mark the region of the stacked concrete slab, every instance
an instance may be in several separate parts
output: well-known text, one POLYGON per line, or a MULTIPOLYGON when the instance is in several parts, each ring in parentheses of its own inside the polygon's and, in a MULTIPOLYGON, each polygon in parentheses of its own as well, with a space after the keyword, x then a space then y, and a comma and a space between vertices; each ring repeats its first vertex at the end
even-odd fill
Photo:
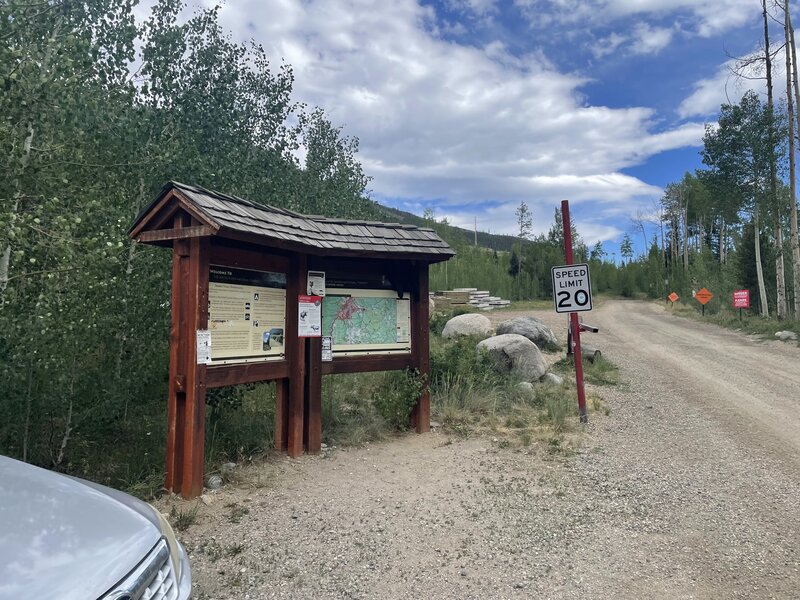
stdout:
POLYGON ((441 291, 435 292, 434 299, 437 310, 445 310, 461 306, 469 306, 480 310, 487 311, 510 305, 511 301, 495 296, 491 296, 489 290, 479 290, 476 288, 457 288, 453 290, 441 291))

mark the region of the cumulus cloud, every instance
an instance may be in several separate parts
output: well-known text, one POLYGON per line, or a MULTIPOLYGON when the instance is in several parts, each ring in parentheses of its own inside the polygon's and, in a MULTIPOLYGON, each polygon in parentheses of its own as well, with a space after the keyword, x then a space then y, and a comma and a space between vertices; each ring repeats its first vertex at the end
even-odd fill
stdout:
POLYGON ((668 46, 672 39, 674 32, 672 28, 658 27, 652 27, 646 23, 637 23, 634 29, 634 35, 633 52, 639 54, 656 54, 668 46))
POLYGON ((576 222, 576 228, 580 233, 583 240, 590 248, 599 241, 602 242, 610 240, 618 240, 624 233, 624 231, 614 226, 599 224, 592 222, 578 219, 576 222))
MULTIPOLYGON (((702 123, 688 123, 667 129, 647 107, 612 108, 588 105, 580 91, 588 81, 579 75, 559 72, 541 53, 513 54, 499 41, 478 47, 444 40, 436 33, 440 24, 434 9, 412 0, 311 0, 301 3, 290 0, 239 0, 221 6, 221 23, 240 39, 255 38, 276 62, 281 57, 295 69, 295 98, 324 108, 334 123, 345 125, 345 133, 361 138, 360 159, 372 180, 375 197, 412 202, 435 198, 452 217, 478 216, 480 222, 504 219, 494 230, 513 233, 513 210, 522 199, 549 224, 554 204, 565 197, 577 203, 596 202, 620 212, 638 199, 659 197, 661 189, 619 172, 659 152, 698 144, 702 137, 702 123)), ((672 30, 654 28, 644 24, 634 32, 642 52, 656 52, 669 42, 672 30)), ((548 3, 566 10, 586 4, 633 12, 634 1, 596 0, 590 3, 555 0, 548 3)), ((472 0, 459 3, 475 13, 488 14, 496 8, 493 1, 472 0)), ((605 47, 616 47, 622 42, 611 36, 605 47)), ((665 5, 669 3, 642 0, 639 4, 665 5)))
MULTIPOLYGON (((681 119, 716 116, 721 104, 737 104, 746 91, 753 90, 766 95, 766 83, 763 63, 753 59, 758 57, 757 52, 752 52, 741 61, 731 60, 722 63, 711 77, 704 78, 694 83, 692 93, 683 100, 676 111, 681 119)), ((785 62, 782 55, 778 54, 773 61, 773 74, 777 98, 781 98, 781 81, 785 81, 785 62)))

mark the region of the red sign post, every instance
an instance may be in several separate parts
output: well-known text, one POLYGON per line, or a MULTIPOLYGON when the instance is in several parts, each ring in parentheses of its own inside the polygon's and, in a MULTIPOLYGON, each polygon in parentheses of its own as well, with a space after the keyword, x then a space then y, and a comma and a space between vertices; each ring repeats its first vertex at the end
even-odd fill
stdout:
POLYGON ((746 308, 750 308, 750 303, 749 290, 745 289, 746 290, 738 290, 733 292, 733 307, 741 309, 746 308))
MULTIPOLYGON (((580 326, 577 312, 570 312, 570 328, 574 345, 574 359, 576 374, 576 381, 578 400, 580 419, 580 423, 588 423, 588 417, 586 407, 583 371, 583 364, 580 337, 581 326, 580 326)), ((568 199, 561 202, 562 216, 562 221, 564 233, 565 256, 567 265, 574 265, 568 199)))
POLYGON ((733 292, 733 307, 739 309, 740 322, 742 318, 742 309, 746 308, 749 309, 750 307, 750 303, 749 290, 746 289, 742 290, 737 290, 733 292))

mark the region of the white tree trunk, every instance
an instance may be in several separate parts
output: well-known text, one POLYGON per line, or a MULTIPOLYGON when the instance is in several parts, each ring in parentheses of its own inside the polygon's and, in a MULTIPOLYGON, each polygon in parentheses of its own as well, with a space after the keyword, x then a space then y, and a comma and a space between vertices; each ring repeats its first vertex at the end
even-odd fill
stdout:
MULTIPOLYGON (((794 301, 794 312, 795 318, 800 318, 800 240, 798 240, 798 204, 795 189, 794 171, 791 176, 790 213, 790 243, 792 254, 794 301)), ((785 0, 785 27, 787 48, 791 48, 791 69, 795 95, 798 111, 797 117, 798 121, 798 130, 800 130, 800 89, 798 89, 798 74, 796 60, 796 49, 794 33, 790 15, 789 0, 785 0)), ((794 133, 790 131, 790 145, 791 163, 794 164, 794 133)), ((789 69, 787 59, 787 70, 789 69)))
POLYGON ((684 269, 688 271, 689 265, 689 248, 688 225, 688 201, 687 199, 684 209, 683 220, 684 224, 683 241, 683 261, 684 269))
POLYGON ((787 311, 785 281, 785 267, 783 251, 783 236, 779 220, 776 217, 774 225, 774 236, 777 253, 775 259, 776 281, 776 315, 779 320, 784 320, 787 316, 787 311))
POLYGON ((754 235, 754 243, 756 266, 757 278, 759 291, 760 305, 760 313, 762 317, 769 317, 769 312, 767 298, 764 280, 761 256, 760 239, 760 230, 758 208, 756 205, 753 213, 754 235))
MULTIPOLYGON (((15 191, 14 202, 10 216, 10 221, 9 230, 13 231, 17 214, 18 213, 23 195, 21 177, 29 164, 34 131, 32 124, 28 123, 27 132, 23 142, 22 155, 20 158, 20 167, 15 183, 15 191)), ((10 240, 0 257, 0 299, 3 296, 10 280, 11 257, 12 247, 10 240)))

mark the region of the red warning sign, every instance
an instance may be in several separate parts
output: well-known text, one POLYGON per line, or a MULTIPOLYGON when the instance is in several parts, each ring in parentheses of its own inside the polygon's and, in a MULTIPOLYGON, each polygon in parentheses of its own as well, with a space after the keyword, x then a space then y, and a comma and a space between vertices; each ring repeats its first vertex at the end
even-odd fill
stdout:
POLYGON ((733 292, 733 308, 750 308, 749 290, 745 289, 746 290, 737 290, 733 292))

